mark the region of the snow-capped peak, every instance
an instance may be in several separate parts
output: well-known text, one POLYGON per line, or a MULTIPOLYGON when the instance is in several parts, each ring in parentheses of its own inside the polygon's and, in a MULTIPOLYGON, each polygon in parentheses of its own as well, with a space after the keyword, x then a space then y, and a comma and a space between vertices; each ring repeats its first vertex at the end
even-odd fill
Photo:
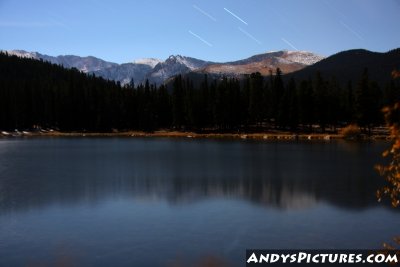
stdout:
POLYGON ((133 61, 133 63, 138 64, 142 64, 147 65, 153 68, 158 64, 162 62, 164 62, 160 60, 155 58, 139 58, 141 59, 137 59, 133 61))
POLYGON ((172 55, 168 57, 168 59, 164 62, 177 63, 185 66, 191 70, 195 70, 207 64, 207 62, 202 60, 197 59, 179 55, 172 55))

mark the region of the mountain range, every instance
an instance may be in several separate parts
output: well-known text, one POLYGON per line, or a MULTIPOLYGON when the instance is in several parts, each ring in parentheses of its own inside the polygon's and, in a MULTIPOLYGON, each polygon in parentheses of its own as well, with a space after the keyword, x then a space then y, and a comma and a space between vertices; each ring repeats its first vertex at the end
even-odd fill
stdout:
POLYGON ((364 68, 368 68, 371 79, 383 85, 391 78, 390 74, 395 69, 400 69, 400 47, 384 53, 370 51, 363 49, 356 49, 343 51, 325 58, 314 53, 302 51, 273 51, 255 55, 245 59, 222 63, 212 62, 180 55, 171 55, 165 60, 150 58, 138 59, 128 63, 120 64, 110 62, 91 56, 83 57, 72 55, 64 55, 55 57, 35 52, 29 52, 22 50, 1 50, 11 55, 26 57, 46 61, 69 68, 75 68, 85 73, 94 74, 109 80, 114 80, 124 85, 132 81, 136 84, 142 83, 147 79, 152 83, 161 84, 169 81, 171 77, 179 74, 186 75, 193 80, 202 80, 203 74, 208 74, 212 77, 218 77, 222 75, 230 77, 237 77, 259 71, 263 76, 279 67, 282 71, 286 80, 293 77, 297 80, 307 79, 313 76, 318 70, 325 79, 335 78, 340 84, 344 85, 350 80, 357 81, 361 75, 364 68))
POLYGON ((147 79, 152 83, 160 84, 172 77, 178 74, 199 73, 208 73, 217 75, 236 76, 244 74, 249 74, 257 71, 264 75, 279 67, 285 73, 289 73, 300 70, 324 59, 324 57, 310 52, 300 51, 281 51, 269 52, 257 55, 241 60, 222 63, 217 63, 180 55, 172 55, 163 61, 158 59, 150 58, 139 59, 132 62, 121 64, 110 62, 91 56, 83 57, 72 55, 63 55, 55 57, 34 52, 29 52, 22 50, 8 50, 3 52, 21 57, 26 57, 46 61, 69 68, 75 68, 85 73, 94 74, 109 80, 114 80, 122 84, 126 84, 132 81, 135 83, 142 83, 147 79))

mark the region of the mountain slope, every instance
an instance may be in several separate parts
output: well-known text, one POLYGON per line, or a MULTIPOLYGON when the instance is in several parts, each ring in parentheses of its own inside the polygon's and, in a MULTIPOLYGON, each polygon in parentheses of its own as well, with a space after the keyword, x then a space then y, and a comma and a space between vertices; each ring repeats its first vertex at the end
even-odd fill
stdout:
POLYGON ((207 73, 231 75, 249 74, 255 72, 259 72, 263 75, 268 75, 270 71, 274 71, 276 68, 280 68, 284 73, 288 73, 302 69, 307 66, 315 63, 323 59, 324 57, 308 52, 302 51, 279 51, 275 52, 270 52, 253 56, 246 59, 226 63, 214 64, 207 66, 198 72, 207 73))
POLYGON ((142 59, 137 59, 132 62, 134 64, 142 64, 150 66, 152 68, 154 68, 158 63, 162 62, 161 60, 154 58, 140 58, 142 59))
POLYGON ((297 80, 307 79, 313 76, 318 70, 324 78, 330 78, 334 75, 341 84, 347 83, 350 80, 356 81, 360 78, 362 73, 365 68, 368 68, 370 79, 376 81, 381 84, 383 84, 390 80, 391 72, 395 69, 400 69, 400 48, 383 53, 373 52, 366 50, 360 49, 344 51, 331 56, 301 70, 286 75, 286 78, 294 77, 297 80))
POLYGON ((55 63, 59 65, 61 65, 68 68, 76 68, 81 71, 85 73, 88 73, 111 67, 118 66, 118 64, 105 61, 98 58, 92 56, 82 57, 70 55, 65 55, 67 56, 58 56, 55 63))
POLYGON ((70 55, 53 57, 35 52, 28 52, 21 50, 5 51, 11 55, 27 58, 40 59, 69 68, 76 68, 85 73, 92 73, 105 79, 118 81, 122 84, 126 84, 133 80, 136 84, 142 83, 147 79, 152 83, 161 84, 177 74, 187 74, 191 72, 204 73, 215 75, 238 76, 255 72, 259 72, 265 75, 279 67, 284 73, 288 73, 299 70, 324 58, 311 52, 295 51, 286 51, 270 52, 253 56, 246 59, 224 63, 216 63, 179 55, 172 55, 164 61, 158 59, 150 58, 138 59, 131 63, 119 64, 108 62, 92 56, 82 57, 70 55))
POLYGON ((212 62, 205 61, 189 57, 179 55, 171 56, 166 60, 157 64, 151 72, 147 74, 145 78, 152 82, 159 84, 162 83, 171 77, 180 74, 185 74, 192 71, 202 68, 208 65, 213 64, 212 62))
POLYGON ((98 58, 92 56, 82 57, 71 55, 66 55, 54 57, 38 53, 39 52, 29 52, 22 50, 9 50, 4 52, 6 52, 10 55, 14 55, 25 58, 30 58, 39 60, 41 59, 50 62, 54 64, 61 65, 67 68, 76 68, 81 71, 85 73, 93 72, 101 69, 113 67, 119 65, 115 63, 108 62, 98 58))
POLYGON ((152 69, 151 65, 143 64, 130 63, 122 64, 108 68, 102 69, 92 72, 94 74, 109 80, 114 80, 119 82, 124 85, 130 83, 132 80, 136 84, 144 82, 144 78, 152 69))

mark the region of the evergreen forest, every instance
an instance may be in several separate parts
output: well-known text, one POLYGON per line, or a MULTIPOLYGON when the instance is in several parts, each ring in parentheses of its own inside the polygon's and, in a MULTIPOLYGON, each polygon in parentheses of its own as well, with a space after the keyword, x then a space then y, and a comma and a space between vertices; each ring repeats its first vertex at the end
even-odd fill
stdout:
POLYGON ((0 129, 5 130, 43 128, 53 128, 62 131, 78 131, 101 132, 133 130, 154 131, 160 129, 227 132, 240 131, 265 131, 275 129, 296 132, 334 131, 338 128, 351 124, 357 124, 367 132, 377 126, 384 124, 382 108, 400 100, 400 79, 389 80, 383 85, 370 79, 368 69, 360 69, 361 78, 349 81, 344 85, 338 82, 333 75, 330 79, 325 78, 317 71, 307 79, 298 80, 294 78, 286 79, 279 69, 274 70, 266 77, 256 73, 235 78, 225 77, 212 78, 205 74, 201 81, 196 83, 187 76, 178 75, 164 85, 157 85, 146 82, 138 84, 131 83, 123 86, 116 82, 82 73, 76 69, 68 69, 47 62, 0 53, 0 129))

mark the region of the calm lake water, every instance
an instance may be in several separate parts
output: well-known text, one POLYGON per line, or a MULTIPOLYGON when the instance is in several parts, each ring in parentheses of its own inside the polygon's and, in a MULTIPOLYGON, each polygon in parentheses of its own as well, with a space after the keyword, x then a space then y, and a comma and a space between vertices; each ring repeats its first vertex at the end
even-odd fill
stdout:
POLYGON ((383 243, 400 234, 400 212, 377 202, 374 193, 382 180, 373 169, 388 143, 354 143, 341 141, 321 142, 268 142, 171 139, 104 138, 40 138, 36 139, 0 139, 0 266, 198 266, 207 261, 223 262, 230 266, 244 266, 245 248, 279 249, 284 248, 300 249, 313 248, 381 248, 383 243))

